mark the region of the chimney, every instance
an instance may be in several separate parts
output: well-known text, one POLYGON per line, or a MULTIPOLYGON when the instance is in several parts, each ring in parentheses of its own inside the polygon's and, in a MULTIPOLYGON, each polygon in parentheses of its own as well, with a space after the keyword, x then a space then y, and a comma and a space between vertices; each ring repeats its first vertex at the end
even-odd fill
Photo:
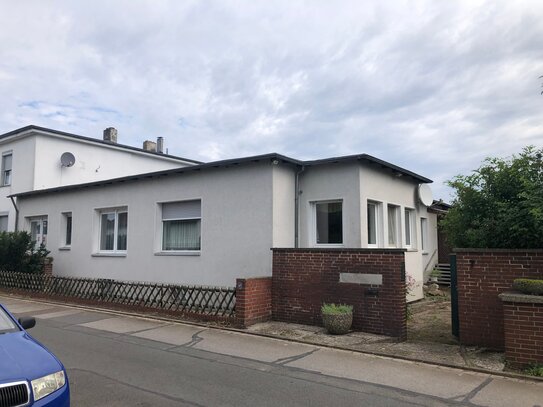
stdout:
POLYGON ((112 127, 107 127, 103 132, 103 140, 107 142, 113 143, 117 143, 117 129, 116 129, 112 127))
POLYGON ((157 145, 155 142, 148 140, 147 140, 143 142, 143 148, 144 150, 152 152, 156 152, 157 150, 157 145))
POLYGON ((164 150, 164 141, 163 137, 159 137, 157 138, 156 147, 156 152, 162 154, 164 150))

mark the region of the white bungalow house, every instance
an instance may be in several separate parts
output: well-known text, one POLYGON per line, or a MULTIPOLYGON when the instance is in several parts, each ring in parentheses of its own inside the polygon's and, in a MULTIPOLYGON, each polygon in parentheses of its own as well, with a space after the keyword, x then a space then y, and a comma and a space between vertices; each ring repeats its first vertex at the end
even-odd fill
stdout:
POLYGON ((265 155, 213 162, 104 180, 15 193, 11 195, 18 209, 18 221, 21 228, 30 231, 35 220, 49 223, 47 246, 54 259, 54 274, 59 275, 190 284, 234 286, 236 278, 272 275, 272 247, 406 248, 406 272, 418 282, 409 299, 421 298, 424 272, 432 269, 437 261, 436 215, 428 210, 428 197, 424 193, 430 180, 407 170, 365 154, 312 161, 300 161, 274 153, 265 155))
MULTIPOLYGON (((143 149, 117 143, 117 131, 113 128, 104 129, 103 139, 96 139, 31 125, 0 135, 1 170, 0 177, 0 231, 13 231, 16 227, 16 214, 14 204, 5 197, 22 192, 107 179, 144 172, 156 171, 197 164, 201 162, 164 154, 160 147, 157 152, 156 143, 145 141, 143 149), (64 164, 60 159, 64 155, 64 164)), ((34 224, 34 231, 41 230, 35 237, 41 241, 45 225, 34 224)))

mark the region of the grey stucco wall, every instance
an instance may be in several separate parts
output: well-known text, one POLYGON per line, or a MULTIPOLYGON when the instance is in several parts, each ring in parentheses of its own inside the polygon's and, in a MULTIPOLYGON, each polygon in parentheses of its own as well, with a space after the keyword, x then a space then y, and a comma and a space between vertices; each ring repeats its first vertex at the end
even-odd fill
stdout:
POLYGON ((236 278, 271 275, 272 219, 272 163, 262 162, 239 167, 211 170, 130 183, 29 197, 19 199, 20 221, 24 228, 29 229, 28 216, 48 215, 49 226, 47 246, 54 258, 54 273, 63 275, 193 284, 233 286, 236 278), (159 255, 155 253, 160 244, 160 231, 159 204, 162 202, 201 199, 202 214, 200 255, 159 255), (97 246, 98 225, 96 209, 128 206, 128 235, 126 257, 99 257, 93 254, 97 246), (73 220, 72 245, 70 250, 59 250, 62 244, 61 212, 72 212, 73 220))

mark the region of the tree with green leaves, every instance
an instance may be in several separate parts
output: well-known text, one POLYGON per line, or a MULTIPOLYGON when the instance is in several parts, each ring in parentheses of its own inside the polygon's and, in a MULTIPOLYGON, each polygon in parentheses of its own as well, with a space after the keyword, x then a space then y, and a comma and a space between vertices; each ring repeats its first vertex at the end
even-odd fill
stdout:
POLYGON ((543 249, 543 150, 530 146, 523 149, 521 153, 508 159, 496 158, 487 158, 478 170, 469 175, 458 175, 447 183, 454 189, 456 195, 451 208, 441 224, 448 237, 449 241, 454 247, 475 248, 514 248, 525 249, 534 248, 543 249))

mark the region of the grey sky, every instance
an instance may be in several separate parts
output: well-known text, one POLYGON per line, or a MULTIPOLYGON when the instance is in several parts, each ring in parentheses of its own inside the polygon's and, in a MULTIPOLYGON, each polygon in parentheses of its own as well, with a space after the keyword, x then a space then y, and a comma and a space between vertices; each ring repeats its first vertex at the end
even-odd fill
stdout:
POLYGON ((164 136, 170 153, 204 161, 272 152, 308 159, 366 152, 434 179, 434 197, 449 200, 449 189, 443 186, 444 180, 476 168, 485 156, 509 156, 529 144, 543 146, 543 98, 540 94, 543 71, 543 1, 430 1, 426 2, 380 1, 199 1, 33 1, 17 2, 1 0, 0 13, 0 133, 30 124, 34 124, 98 138, 105 127, 116 126, 122 143, 140 146, 143 140, 164 136))

